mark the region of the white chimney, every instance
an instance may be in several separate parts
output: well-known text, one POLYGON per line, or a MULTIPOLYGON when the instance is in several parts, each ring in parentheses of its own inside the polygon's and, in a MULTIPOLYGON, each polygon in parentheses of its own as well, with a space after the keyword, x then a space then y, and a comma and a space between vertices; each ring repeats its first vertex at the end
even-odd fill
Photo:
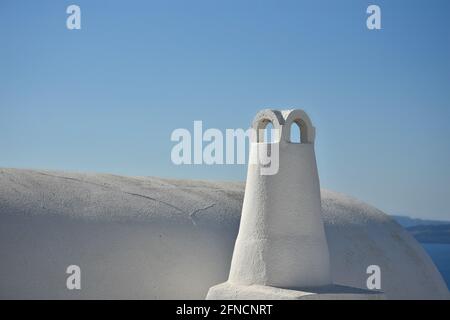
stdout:
MULTIPOLYGON (((255 117, 252 127, 257 133, 251 144, 247 177, 240 227, 233 254, 228 282, 211 288, 208 293, 207 299, 276 299, 303 298, 307 296, 322 294, 328 298, 340 289, 332 284, 329 254, 321 211, 320 186, 314 148, 315 130, 306 112, 297 109, 284 111, 270 110, 260 111, 255 117), (264 141, 262 131, 271 122, 276 133, 273 142, 264 141), (297 143, 291 142, 291 128, 297 124, 300 128, 301 141, 297 143), (270 164, 259 160, 268 148, 270 152, 270 164)), ((356 294, 350 288, 346 288, 347 294, 356 294)))

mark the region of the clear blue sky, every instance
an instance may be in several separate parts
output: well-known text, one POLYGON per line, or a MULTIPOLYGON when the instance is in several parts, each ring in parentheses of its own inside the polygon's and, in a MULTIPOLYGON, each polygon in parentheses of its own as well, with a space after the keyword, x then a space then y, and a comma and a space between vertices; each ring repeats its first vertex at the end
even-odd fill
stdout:
POLYGON ((196 1, 10 1, 0 0, 0 167, 31 168, 225 180, 245 180, 246 165, 210 166, 174 166, 170 159, 171 148, 170 133, 177 128, 192 128, 193 120, 202 120, 206 128, 247 128, 256 112, 263 108, 302 108, 309 113, 317 129, 316 151, 322 187, 350 194, 391 213, 420 217, 450 219, 450 28, 449 23, 450 1, 260 1, 196 1), (378 4, 382 11, 382 31, 369 31, 366 27, 366 9, 369 4, 378 4), (80 5, 82 13, 82 30, 66 30, 66 7, 71 4, 80 5))

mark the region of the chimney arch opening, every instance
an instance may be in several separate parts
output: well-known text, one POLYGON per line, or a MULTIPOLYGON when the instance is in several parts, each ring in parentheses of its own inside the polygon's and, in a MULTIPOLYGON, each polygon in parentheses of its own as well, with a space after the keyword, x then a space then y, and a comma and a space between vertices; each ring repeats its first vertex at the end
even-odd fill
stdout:
POLYGON ((290 133, 290 140, 289 142, 298 144, 302 143, 302 139, 301 124, 298 123, 298 122, 294 122, 291 124, 290 133))

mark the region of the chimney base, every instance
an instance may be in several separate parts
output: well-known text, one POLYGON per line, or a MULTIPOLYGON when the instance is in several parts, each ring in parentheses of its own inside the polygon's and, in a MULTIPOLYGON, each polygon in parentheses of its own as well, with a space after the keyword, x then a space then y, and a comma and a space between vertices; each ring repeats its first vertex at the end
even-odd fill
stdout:
POLYGON ((241 285, 237 285, 227 282, 211 287, 208 292, 206 299, 209 300, 385 300, 385 294, 379 291, 361 289, 337 285, 330 285, 313 288, 293 288, 289 289, 258 285, 251 285, 247 286, 241 285))

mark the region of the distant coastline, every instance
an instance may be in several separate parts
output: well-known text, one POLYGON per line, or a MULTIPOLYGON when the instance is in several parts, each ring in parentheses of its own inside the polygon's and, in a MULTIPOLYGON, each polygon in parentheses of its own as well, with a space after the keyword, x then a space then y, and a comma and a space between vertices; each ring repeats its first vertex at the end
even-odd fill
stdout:
POLYGON ((450 224, 445 225, 427 225, 417 226, 406 228, 419 242, 424 243, 448 244, 450 244, 450 224))
POLYGON ((396 221, 415 237, 415 238, 422 246, 429 255, 433 261, 446 282, 448 288, 450 288, 450 221, 421 219, 404 216, 392 216, 396 221))
POLYGON ((394 219, 414 236, 419 242, 424 243, 450 244, 450 221, 427 220, 411 218, 406 216, 393 216, 394 219))

